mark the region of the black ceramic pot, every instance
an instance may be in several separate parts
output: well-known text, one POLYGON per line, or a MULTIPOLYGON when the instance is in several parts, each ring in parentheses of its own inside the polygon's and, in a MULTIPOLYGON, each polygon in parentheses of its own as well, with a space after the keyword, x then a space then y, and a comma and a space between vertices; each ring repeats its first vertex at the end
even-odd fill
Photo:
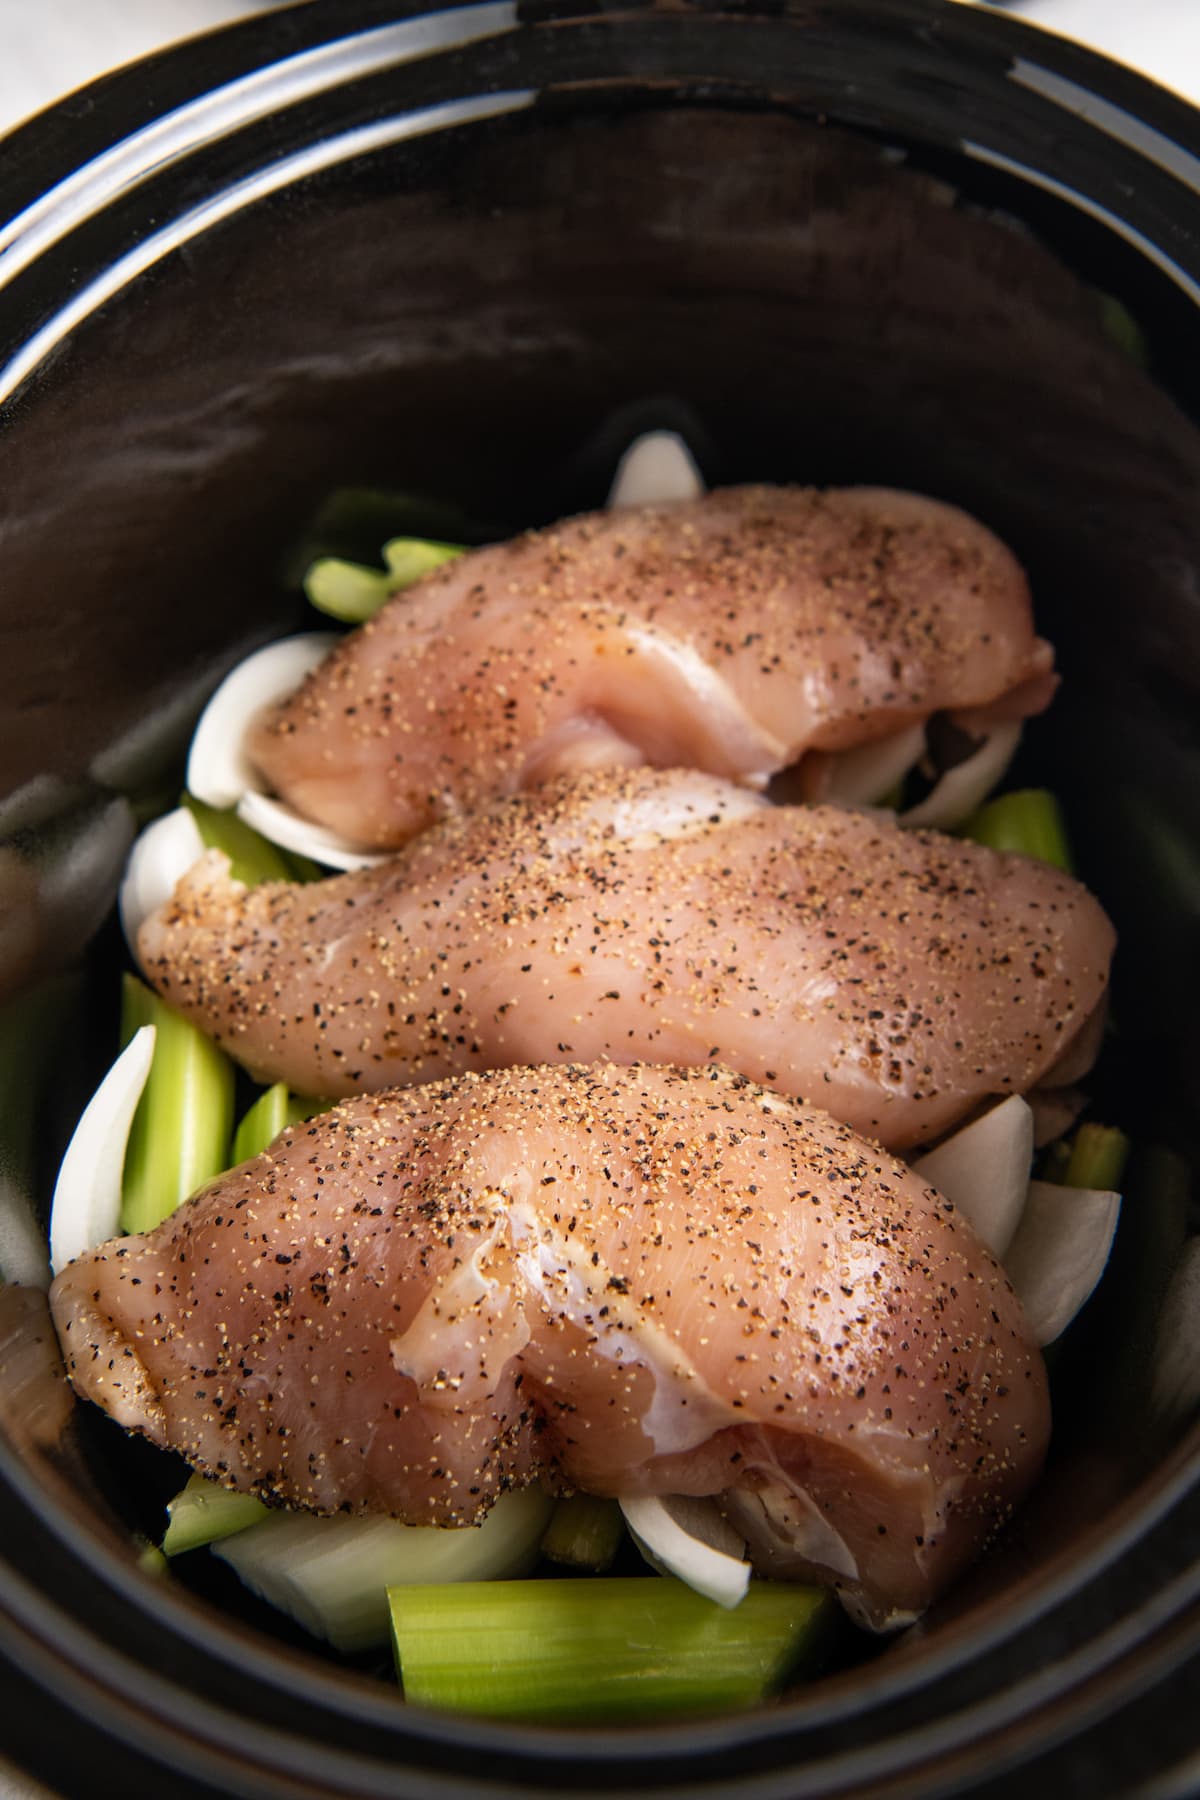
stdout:
MULTIPOLYGON (((599 500, 615 452, 640 424, 681 424, 710 477, 885 482, 938 493, 982 515, 1026 561, 1065 676, 1060 702, 1028 735, 1030 765, 1066 794, 1081 864, 1121 927, 1117 1021, 1101 1099, 1146 1144, 1193 1152, 1197 1063, 1187 1004, 1195 975, 1196 694, 1200 657, 1200 130, 1184 103, 1096 57, 1002 17, 932 0, 795 0, 644 7, 484 4, 428 15, 382 0, 313 0, 152 58, 61 103, 0 148, 0 609, 6 690, 0 722, 0 982, 7 997, 5 1198, 44 1200, 78 1100, 112 1052, 112 887, 135 814, 169 791, 198 701, 237 653, 300 617, 294 564, 331 489, 415 491, 503 529, 599 500)), ((1047 1478, 996 1554, 917 1630, 764 1712, 649 1731, 511 1729, 423 1714, 370 1674, 337 1668, 253 1613, 138 1568, 133 1533, 158 1530, 162 1470, 73 1405, 56 1371, 41 1299, 27 1290, 0 1294, 5 1433, 0 1442, 0 1732, 7 1757, 66 1795, 487 1795, 642 1792, 699 1795, 1184 1794, 1200 1786, 1200 1438, 1147 1403, 1159 1304, 1187 1221, 1158 1154, 1135 1172, 1113 1269, 1055 1367, 1058 1434, 1047 1478)))

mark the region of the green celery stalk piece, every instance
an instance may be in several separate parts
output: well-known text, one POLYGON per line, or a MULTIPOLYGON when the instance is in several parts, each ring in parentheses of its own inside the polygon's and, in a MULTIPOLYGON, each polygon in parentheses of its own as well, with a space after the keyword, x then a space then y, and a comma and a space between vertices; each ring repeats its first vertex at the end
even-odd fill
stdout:
POLYGON ((389 587, 392 592, 400 591, 438 567, 464 554, 465 546, 436 540, 408 537, 393 537, 383 546, 383 556, 389 572, 389 587))
POLYGON ((252 1496, 237 1493, 197 1473, 192 1475, 182 1490, 167 1504, 168 1524, 161 1546, 163 1555, 171 1557, 222 1539, 259 1522, 268 1516, 269 1510, 263 1502, 252 1496))
POLYGON ((473 543, 496 541, 512 534, 511 522, 476 518, 431 496, 368 488, 344 488, 333 491, 321 503, 303 531, 285 555, 280 573, 284 585, 291 589, 300 588, 306 571, 316 559, 329 557, 356 560, 369 564, 382 544, 399 535, 410 535, 442 541, 473 543))
POLYGON ((324 557, 312 562, 303 579, 304 592, 312 605, 326 614, 346 623, 357 624, 371 618, 384 604, 394 588, 390 573, 338 558, 324 557))
POLYGON ((1060 806, 1054 795, 1047 790, 1031 789, 1012 792, 989 801, 972 816, 963 829, 969 839, 998 850, 1019 852, 1052 865, 1068 873, 1073 872, 1073 863, 1060 806))
POLYGON ((494 1717, 572 1721, 657 1719, 750 1706, 774 1691, 816 1659, 824 1644, 834 1604, 826 1591, 798 1584, 753 1582, 738 1607, 726 1610, 671 1578, 650 1576, 576 1581, 553 1579, 389 1587, 388 1593, 397 1668, 408 1701, 494 1717))
POLYGON ((312 606, 344 623, 359 624, 374 616, 392 595, 404 589, 434 569, 463 554, 464 546, 429 539, 393 536, 383 547, 385 570, 335 557, 320 557, 311 564, 303 578, 303 588, 312 606))
POLYGON ((285 1083, 280 1082, 264 1090, 246 1112, 236 1130, 231 1153, 233 1165, 237 1165, 256 1156, 266 1149, 287 1126, 300 1123, 328 1108, 325 1101, 292 1094, 285 1083))
POLYGON ((230 859, 232 877, 250 886, 270 881, 296 882, 319 878, 323 872, 307 858, 284 851, 244 822, 234 810, 223 810, 214 808, 187 793, 182 802, 192 814, 206 847, 223 851, 230 859))
POLYGON ((152 1067, 130 1131, 122 1188, 121 1227, 127 1234, 152 1230, 199 1187, 226 1169, 233 1120, 234 1074, 233 1064, 215 1044, 132 975, 123 977, 121 1041, 125 1045, 143 1024, 153 1024, 157 1031, 152 1067))
POLYGON ((1071 1146, 1070 1156, 1062 1179, 1064 1186, 1120 1193, 1125 1166, 1130 1150, 1130 1139, 1117 1128, 1089 1122, 1078 1128, 1071 1146))
POLYGON ((573 1568, 602 1572, 612 1564, 624 1536, 624 1522, 618 1501, 584 1494, 574 1494, 558 1499, 541 1545, 542 1554, 550 1560, 573 1568))
POLYGON ((1148 368, 1150 363, 1148 343, 1144 332, 1128 308, 1113 295, 1097 291, 1102 327, 1108 337, 1141 368, 1148 368))

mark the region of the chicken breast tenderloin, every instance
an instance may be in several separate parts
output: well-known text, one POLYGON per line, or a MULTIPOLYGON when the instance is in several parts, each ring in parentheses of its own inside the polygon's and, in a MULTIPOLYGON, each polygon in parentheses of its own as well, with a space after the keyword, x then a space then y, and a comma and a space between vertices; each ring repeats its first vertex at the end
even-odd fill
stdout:
POLYGON ((1077 1080, 1093 1056, 1115 935, 1103 910, 1080 883, 1043 864, 930 832, 902 831, 890 817, 823 807, 782 808, 710 775, 642 769, 561 780, 432 829, 386 864, 308 885, 243 888, 211 851, 140 930, 138 951, 149 981, 260 1079, 331 1097, 500 1066, 575 1061, 722 1063, 780 1090, 817 1101, 849 1125, 896 1148, 933 1139, 989 1095, 1022 1093, 1049 1079, 1077 1080))
POLYGON ((1011 553, 979 522, 943 502, 884 489, 817 490, 758 486, 718 490, 692 503, 589 515, 470 553, 392 599, 375 618, 348 637, 290 699, 268 713, 247 738, 250 758, 290 806, 364 848, 393 848, 433 821, 563 772, 599 766, 690 766, 757 787, 811 750, 836 751, 873 740, 947 709, 968 732, 978 708, 981 735, 1001 717, 1018 719, 1043 709, 1055 688, 1052 647, 1035 637, 1027 581, 1011 553))
POLYGON ((857 1617, 879 1627, 924 1608, 1032 1485, 1045 1450, 1049 1420, 1045 1370, 1004 1273, 952 1207, 903 1164, 818 1111, 723 1071, 604 1066, 512 1070, 359 1099, 281 1136, 268 1151, 210 1185, 150 1235, 116 1240, 68 1265, 51 1290, 54 1314, 75 1386, 116 1418, 240 1489, 312 1509, 380 1510, 417 1523, 474 1522, 505 1488, 534 1481, 604 1495, 679 1493, 772 1498, 776 1532, 790 1533, 794 1568, 834 1582, 857 1617))

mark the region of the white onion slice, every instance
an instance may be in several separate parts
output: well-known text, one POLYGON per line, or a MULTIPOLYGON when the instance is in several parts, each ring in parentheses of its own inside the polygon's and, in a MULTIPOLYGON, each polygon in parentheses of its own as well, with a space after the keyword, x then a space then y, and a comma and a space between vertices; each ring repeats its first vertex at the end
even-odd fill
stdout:
POLYGON ((80 1119, 63 1159, 53 1196, 50 1229, 51 1268, 56 1275, 68 1262, 118 1235, 123 1166, 130 1127, 152 1064, 156 1032, 152 1024, 140 1028, 109 1070, 80 1119))
POLYGON ((198 725, 189 756, 187 786, 196 797, 217 808, 236 807, 241 818, 271 842, 334 869, 345 870, 373 866, 386 858, 364 852, 327 827, 319 826, 268 794, 244 751, 246 731, 264 708, 287 698, 340 640, 340 633, 314 632, 282 640, 253 654, 232 671, 213 696, 198 725))
POLYGON ((822 802, 847 806, 870 805, 878 803, 919 761, 925 750, 925 726, 919 723, 885 737, 832 755, 826 786, 820 796, 822 802))
POLYGON ((281 802, 255 791, 246 791, 238 801, 237 812, 244 822, 282 848, 304 855, 331 868, 346 870, 377 866, 388 859, 386 853, 372 853, 355 848, 337 834, 315 824, 281 802))
POLYGON ((220 810, 234 807, 246 790, 262 790, 261 782, 245 754, 244 741, 248 727, 264 708, 289 696, 339 641, 339 633, 316 632, 283 639, 255 652, 234 668, 213 694, 198 723, 189 754, 186 787, 199 799, 220 810))
POLYGON ((1020 1299, 1035 1341, 1044 1346, 1056 1339, 1076 1315, 1094 1289, 1106 1265, 1117 1226, 1121 1197, 1114 1193, 1034 1181, 1029 1186, 1024 1213, 1004 1259, 1007 1274, 1020 1299))
POLYGON ((1192 1237, 1185 1243, 1167 1289, 1160 1314, 1151 1365, 1151 1404, 1157 1425, 1180 1425, 1200 1404, 1200 1237, 1192 1237))
POLYGON ((964 822, 983 802, 1008 768, 1020 740, 1022 729, 1021 721, 1014 721, 997 726, 970 756, 943 774, 925 800, 899 815, 899 822, 906 827, 950 829, 964 822))
POLYGON ((131 850, 119 894, 119 913, 126 942, 136 959, 138 930, 147 917, 170 899, 179 880, 205 854, 205 844, 193 815, 185 806, 157 818, 140 833, 131 850))
POLYGON ((535 1563, 554 1502, 537 1487, 501 1494, 481 1524, 460 1529, 408 1525, 381 1516, 316 1516, 299 1512, 278 1513, 213 1545, 213 1554, 230 1565, 248 1587, 317 1636, 325 1638, 346 1653, 386 1643, 389 1623, 387 1592, 388 1585, 509 1578, 526 1573, 535 1563))
POLYGON ((727 1521, 714 1500, 681 1496, 636 1496, 619 1500, 628 1528, 642 1554, 656 1569, 673 1575, 695 1590, 728 1609, 736 1606, 745 1595, 751 1572, 749 1563, 744 1560, 745 1542, 727 1521))
POLYGON ((1002 1258, 1018 1228, 1026 1202, 1034 1145, 1034 1114, 1024 1099, 1012 1095, 911 1164, 916 1173, 955 1205, 994 1254, 1002 1258))
POLYGON ((607 500, 608 509, 659 504, 697 499, 706 492, 706 485, 682 437, 672 431, 655 431, 640 435, 631 444, 620 459, 607 500))

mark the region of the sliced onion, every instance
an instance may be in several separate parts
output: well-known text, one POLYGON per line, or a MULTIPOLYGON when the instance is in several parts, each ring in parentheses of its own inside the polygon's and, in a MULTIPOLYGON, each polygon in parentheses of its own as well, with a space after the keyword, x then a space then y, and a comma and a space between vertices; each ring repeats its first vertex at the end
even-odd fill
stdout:
POLYGON ((749 1563, 744 1559, 745 1542, 723 1516, 715 1500, 682 1496, 638 1496, 621 1499, 620 1505, 628 1527, 642 1555, 657 1569, 672 1575, 716 1603, 728 1608, 736 1606, 745 1595, 751 1572, 749 1563))
POLYGON ((125 939, 136 960, 137 935, 143 921, 170 899, 179 880, 205 853, 205 844, 192 813, 184 806, 156 819, 140 833, 131 850, 119 894, 119 912, 125 939))
POLYGON ((1097 1285, 1106 1265, 1117 1226, 1121 1201, 1119 1194, 1037 1181, 1031 1182, 1021 1221, 1004 1258, 1006 1271, 1020 1299, 1036 1342, 1045 1345, 1056 1339, 1076 1315, 1097 1285))
POLYGON ((1010 1096, 912 1163, 913 1170, 961 1211, 977 1234, 997 1256, 1003 1257, 1017 1230, 1026 1202, 1034 1145, 1034 1116, 1031 1107, 1019 1096, 1010 1096))
POLYGON ((819 797, 820 801, 847 806, 878 804, 919 761, 925 750, 925 726, 918 723, 886 737, 831 755, 825 786, 819 797))
POLYGON ((140 1028, 110 1069, 80 1119, 63 1159, 53 1197, 50 1230, 51 1267, 55 1275, 73 1259, 118 1235, 122 1172, 131 1124, 152 1064, 156 1032, 152 1025, 140 1028))
POLYGON ((1022 728, 1019 720, 996 726, 971 755, 943 774, 925 800, 899 815, 899 822, 906 827, 950 829, 962 823, 975 812, 1007 770, 1020 740, 1022 728))
POLYGON ((1185 1243, 1167 1289, 1160 1315, 1151 1367, 1151 1404, 1158 1424, 1180 1425, 1200 1404, 1200 1237, 1192 1237, 1185 1243))
POLYGON ((538 1488, 502 1493, 480 1525, 457 1529, 407 1525, 386 1517, 278 1513, 215 1544, 212 1553, 229 1564, 251 1590, 345 1653, 386 1643, 389 1626, 387 1587, 400 1584, 503 1579, 527 1573, 535 1563, 554 1501, 538 1488))
POLYGON ((318 632, 283 639, 254 653, 234 668, 214 693, 202 715, 193 738, 187 767, 187 787, 196 797, 219 809, 234 807, 247 790, 261 790, 262 784, 245 754, 244 743, 248 727, 264 708, 285 698, 296 689, 308 673, 320 663, 339 640, 338 634, 318 632))
POLYGON ((372 853, 355 848, 337 834, 315 824, 281 802, 258 792, 247 791, 238 802, 237 811, 245 823, 282 848, 304 855, 331 868, 346 870, 375 866, 387 860, 387 853, 372 853))
POLYGON ((672 431, 655 431, 643 434, 634 440, 619 461, 607 502, 609 509, 660 504, 700 498, 706 491, 704 480, 682 437, 672 431))
POLYGON ((247 731, 265 707, 287 698, 340 640, 337 633, 316 632, 285 639, 253 654, 232 671, 213 696, 198 725, 189 757, 186 785, 195 797, 218 809, 236 808, 242 820, 272 842, 339 871, 370 866, 386 859, 362 851, 335 832, 311 822, 285 804, 269 796, 243 749, 247 731))

